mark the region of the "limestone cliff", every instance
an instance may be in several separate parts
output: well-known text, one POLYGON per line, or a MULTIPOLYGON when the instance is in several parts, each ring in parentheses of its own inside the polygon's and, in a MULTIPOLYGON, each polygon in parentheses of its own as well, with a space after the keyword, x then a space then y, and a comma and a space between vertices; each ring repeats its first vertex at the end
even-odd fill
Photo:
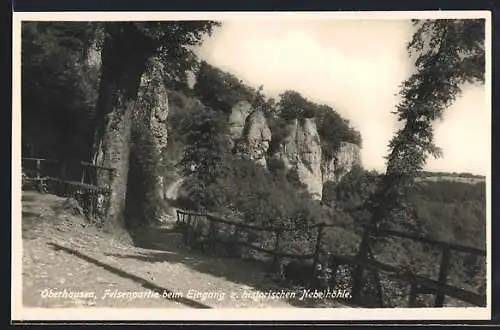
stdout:
MULTIPOLYGON (((323 184, 327 182, 338 182, 356 165, 361 166, 359 146, 348 142, 341 142, 335 156, 330 160, 322 159, 321 141, 314 118, 304 118, 289 121, 285 130, 287 132, 279 146, 279 150, 272 156, 282 161, 288 172, 294 174, 300 183, 304 185, 314 199, 322 199, 323 184)), ((229 120, 229 128, 231 137, 238 154, 242 157, 254 160, 258 165, 267 166, 266 155, 268 150, 272 135, 263 112, 259 109, 253 109, 250 103, 246 101, 240 101, 233 108, 229 120)))
POLYGON ((245 125, 247 118, 253 110, 251 104, 247 101, 240 101, 233 106, 231 114, 229 118, 228 125, 232 140, 235 142, 239 139, 242 138, 245 125))
MULTIPOLYGON (((166 124, 169 110, 168 99, 168 92, 163 81, 163 64, 156 58, 151 58, 149 62, 146 70, 142 76, 138 92, 136 111, 134 111, 134 124, 145 124, 150 129, 153 141, 149 141, 160 159, 163 151, 167 144, 167 126, 166 124)), ((94 38, 85 51, 85 56, 83 69, 86 71, 82 74, 84 83, 88 84, 92 83, 96 85, 95 88, 88 88, 89 91, 95 91, 95 95, 91 95, 93 104, 97 101, 98 79, 97 82, 90 82, 88 78, 92 73, 98 72, 101 68, 101 48, 98 46, 104 41, 104 31, 97 29, 94 38)), ((163 177, 157 177, 158 193, 163 196, 163 177)), ((102 158, 102 154, 97 156, 98 159, 102 158)))
POLYGON ((357 166, 361 166, 360 147, 355 144, 343 141, 341 142, 339 147, 333 158, 330 160, 324 160, 321 165, 322 171, 322 180, 323 184, 327 182, 339 182, 345 175, 351 171, 353 167, 357 166))
MULTIPOLYGON (((163 81, 162 74, 163 64, 156 59, 152 59, 147 71, 143 74, 139 88, 137 107, 140 112, 137 119, 147 123, 151 132, 152 138, 151 142, 156 153, 159 158, 161 164, 162 152, 167 144, 167 121, 169 109, 168 100, 168 91, 163 81)), ((157 186, 159 196, 163 196, 163 176, 157 176, 157 186)))
POLYGON ((252 111, 245 121, 245 126, 243 132, 243 143, 246 144, 246 148, 250 159, 263 166, 267 165, 265 157, 271 141, 271 131, 267 123, 267 121, 262 111, 258 109, 252 111))
POLYGON ((292 171, 296 174, 299 181, 306 186, 307 189, 314 199, 321 199, 322 195, 321 153, 321 148, 320 139, 314 119, 308 118, 304 119, 294 119, 289 123, 288 134, 281 144, 277 157, 282 160, 287 170, 292 171))
POLYGON ((228 123, 232 141, 236 151, 241 157, 250 159, 263 166, 267 165, 265 157, 271 140, 271 132, 266 119, 263 113, 260 109, 254 109, 248 101, 240 101, 233 108, 228 123))

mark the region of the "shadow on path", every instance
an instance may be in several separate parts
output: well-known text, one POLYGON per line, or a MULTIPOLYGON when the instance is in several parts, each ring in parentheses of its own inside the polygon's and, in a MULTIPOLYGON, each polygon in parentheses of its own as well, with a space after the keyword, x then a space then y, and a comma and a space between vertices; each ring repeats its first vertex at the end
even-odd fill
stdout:
MULTIPOLYGON (((125 278, 130 279, 140 284, 145 288, 151 290, 160 294, 161 295, 165 292, 174 293, 173 292, 165 288, 160 287, 151 282, 140 277, 129 273, 117 268, 102 262, 84 254, 76 250, 53 243, 48 243, 55 251, 60 250, 94 264, 103 268, 108 271, 125 278)), ((173 293, 168 300, 172 300, 193 308, 207 309, 213 308, 193 300, 183 297, 179 297, 174 294, 173 293)))
MULTIPOLYGON (((270 265, 258 260, 234 258, 227 257, 224 253, 220 254, 195 250, 191 250, 186 246, 180 244, 181 234, 170 231, 153 228, 148 228, 132 234, 135 246, 143 249, 156 250, 128 254, 114 253, 105 253, 105 255, 126 259, 135 259, 143 262, 156 263, 166 262, 171 264, 180 263, 195 271, 216 277, 244 286, 249 286, 261 292, 267 292, 271 291, 280 292, 281 290, 290 291, 303 292, 299 289, 290 287, 287 283, 281 282, 274 278, 270 270, 270 265)), ((286 303, 296 307, 305 307, 309 308, 318 307, 318 301, 310 300, 299 300, 297 297, 302 297, 302 293, 298 293, 296 298, 287 299, 286 303)), ((339 307, 352 307, 342 300, 337 300, 339 307)))

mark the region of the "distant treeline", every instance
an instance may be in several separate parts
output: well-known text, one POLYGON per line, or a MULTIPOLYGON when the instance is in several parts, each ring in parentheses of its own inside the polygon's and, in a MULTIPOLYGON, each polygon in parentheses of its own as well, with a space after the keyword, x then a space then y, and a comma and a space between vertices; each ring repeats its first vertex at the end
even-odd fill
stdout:
POLYGON ((469 173, 464 172, 460 173, 454 172, 440 172, 422 171, 421 173, 423 177, 440 177, 444 176, 449 177, 449 176, 454 177, 466 178, 470 178, 485 179, 485 176, 481 175, 477 175, 469 173))

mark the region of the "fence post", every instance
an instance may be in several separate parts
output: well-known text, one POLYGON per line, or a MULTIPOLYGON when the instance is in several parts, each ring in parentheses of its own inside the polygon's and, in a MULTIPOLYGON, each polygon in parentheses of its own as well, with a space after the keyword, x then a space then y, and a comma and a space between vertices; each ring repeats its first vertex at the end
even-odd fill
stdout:
POLYGON ((39 179, 41 175, 40 174, 41 168, 41 164, 40 159, 37 159, 36 162, 36 178, 39 179))
POLYGON ((179 210, 176 210, 177 216, 177 220, 180 226, 182 237, 183 244, 186 244, 187 246, 188 238, 188 227, 185 222, 186 215, 179 210))
POLYGON ((274 232, 276 239, 274 254, 273 262, 272 265, 272 269, 277 270, 279 270, 280 258, 279 256, 280 242, 282 231, 282 229, 280 228, 275 228, 274 232))
POLYGON ((89 209, 88 211, 91 218, 94 219, 95 213, 96 212, 98 199, 97 198, 98 196, 97 191, 93 190, 88 190, 85 194, 85 190, 83 190, 82 197, 84 199, 88 199, 89 203, 89 209))
MULTIPOLYGON (((364 270, 361 265, 357 265, 354 272, 352 295, 354 300, 361 304, 361 293, 364 283, 364 270)), ((367 260, 368 256, 370 236, 370 227, 365 226, 363 230, 363 235, 358 254, 358 258, 362 261, 367 260)))
POLYGON ((409 307, 411 308, 416 307, 416 302, 418 290, 418 285, 412 282, 413 283, 410 283, 409 302, 409 307))
POLYGON ((85 165, 81 164, 82 168, 81 183, 84 183, 85 179, 85 167, 86 169, 85 165))
POLYGON ((322 234, 324 227, 324 223, 320 223, 318 227, 315 250, 313 261, 313 273, 316 274, 316 267, 319 261, 319 257, 321 252, 321 242, 322 234))
POLYGON ((211 252, 214 253, 215 253, 216 241, 216 222, 211 217, 207 215, 206 217, 210 222, 210 244, 211 252))
POLYGON ((189 246, 191 245, 192 237, 191 238, 193 230, 191 226, 191 214, 187 213, 189 214, 184 214, 184 215, 187 219, 186 223, 184 224, 185 230, 185 244, 189 246))
MULTIPOLYGON (((448 270, 450 262, 451 256, 451 250, 448 246, 444 246, 442 251, 442 255, 440 268, 438 281, 441 286, 447 285, 446 284, 448 275, 448 270)), ((445 298, 445 294, 442 290, 438 290, 437 292, 434 306, 437 307, 443 307, 445 298)))

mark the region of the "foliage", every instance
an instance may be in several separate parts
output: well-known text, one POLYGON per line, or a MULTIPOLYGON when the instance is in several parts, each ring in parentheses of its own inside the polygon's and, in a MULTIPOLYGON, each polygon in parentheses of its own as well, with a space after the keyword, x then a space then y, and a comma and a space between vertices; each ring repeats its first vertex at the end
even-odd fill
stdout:
POLYGON ((91 128, 91 121, 97 94, 97 86, 99 78, 99 73, 96 68, 90 66, 85 62, 88 49, 94 34, 95 25, 87 22, 22 22, 22 43, 21 47, 22 77, 21 95, 23 120, 22 125, 23 153, 30 153, 42 157, 61 159, 84 159, 88 157, 89 137, 92 133, 91 128))
POLYGON ((402 225, 410 229, 417 230, 416 224, 406 210, 407 190, 411 185, 414 178, 418 176, 429 155, 436 157, 441 156, 441 151, 434 143, 432 122, 442 117, 443 112, 451 105, 460 94, 464 83, 484 82, 485 63, 484 58, 484 19, 467 19, 463 20, 413 20, 416 31, 408 45, 409 54, 417 54, 415 65, 416 72, 402 84, 399 94, 402 99, 394 113, 403 127, 397 131, 389 144, 389 154, 387 158, 387 169, 379 188, 373 196, 373 222, 379 224, 402 225))
MULTIPOLYGON (((204 199, 198 198, 197 191, 189 196, 190 202, 195 205, 197 199, 211 200, 209 211, 228 214, 247 223, 270 228, 281 228, 285 230, 282 247, 284 251, 301 255, 312 251, 316 237, 315 230, 309 230, 305 227, 321 222, 331 222, 333 218, 330 210, 312 201, 308 195, 299 191, 284 177, 276 177, 261 167, 248 160, 228 157, 224 166, 227 170, 223 175, 218 177, 203 191, 204 199)), ((273 237, 264 232, 252 232, 247 238, 249 242, 274 248, 273 237)))
MULTIPOLYGON (((136 101, 141 77, 150 63, 149 59, 156 55, 163 64, 163 82, 181 87, 185 82, 185 72, 198 64, 193 48, 200 44, 205 34, 210 34, 219 23, 211 21, 163 21, 156 22, 25 22, 22 27, 22 56, 23 152, 49 158, 87 160, 93 158, 100 165, 116 167, 119 174, 112 183, 112 189, 118 192, 111 197, 109 223, 116 223, 108 228, 117 229, 123 224, 122 219, 124 202, 123 197, 127 187, 128 164, 122 164, 129 160, 130 146, 144 157, 139 160, 132 154, 133 170, 135 165, 146 166, 139 171, 152 171, 137 175, 145 182, 138 184, 139 190, 155 172, 152 164, 157 161, 150 157, 148 147, 134 149, 135 145, 129 146, 132 124, 130 120, 134 108, 128 105, 136 101), (101 54, 101 60, 93 62, 89 55, 89 49, 101 54)), ((137 132, 131 132, 139 145, 144 141, 137 137, 137 132)), ((148 208, 142 216, 150 217, 148 208)))
POLYGON ((349 142, 361 147, 362 145, 362 140, 360 132, 356 130, 350 125, 349 121, 343 118, 332 108, 326 105, 318 105, 315 116, 318 133, 321 138, 321 145, 323 158, 327 160, 332 159, 337 152, 341 142, 349 142))
POLYGON ((280 100, 278 104, 280 108, 280 117, 287 121, 299 118, 313 118, 316 114, 315 104, 311 102, 305 98, 299 93, 295 91, 288 90, 280 94, 280 100))
MULTIPOLYGON (((408 190, 408 210, 420 230, 419 234, 439 240, 481 248, 485 248, 486 202, 486 187, 484 182, 474 184, 444 180, 436 181, 422 181, 417 183, 408 190)), ((335 209, 341 210, 351 215, 360 224, 363 219, 368 220, 371 216, 368 206, 369 198, 379 183, 383 176, 372 171, 355 169, 344 177, 338 184, 330 186, 326 189, 324 203, 335 209)))
POLYGON ((269 150, 269 154, 276 152, 280 144, 288 134, 287 128, 289 121, 300 118, 315 118, 321 140, 323 155, 327 159, 331 159, 342 141, 351 142, 361 147, 361 134, 350 125, 349 121, 343 118, 333 109, 326 105, 321 105, 308 100, 297 91, 287 90, 280 94, 278 99, 264 97, 262 84, 256 89, 246 84, 232 73, 226 72, 203 61, 197 72, 197 79, 193 89, 195 95, 200 101, 214 109, 229 114, 232 108, 238 101, 245 100, 251 103, 254 108, 260 108, 265 115, 273 135, 269 150))
POLYGON ((209 108, 199 108, 192 116, 184 118, 182 125, 182 131, 185 138, 185 145, 183 157, 179 164, 180 172, 183 177, 189 178, 191 185, 191 195, 194 199, 194 204, 197 208, 206 209, 210 209, 216 206, 217 200, 209 197, 213 189, 213 185, 217 178, 224 175, 227 171, 224 165, 225 159, 230 151, 230 141, 224 116, 221 112, 213 110, 209 108))
POLYGON ((425 182, 418 185, 413 189, 409 195, 409 199, 414 208, 414 217, 421 223, 426 235, 436 239, 463 244, 483 249, 485 249, 486 243, 486 195, 486 187, 484 182, 482 183, 471 184, 459 182, 445 181, 437 182, 425 182), (439 222, 434 220, 439 218, 439 222))
MULTIPOLYGON (((295 185, 289 180, 279 164, 273 164, 273 171, 269 171, 249 160, 234 157, 228 148, 225 118, 221 112, 207 109, 201 109, 185 120, 182 128, 186 138, 185 153, 180 165, 183 175, 187 177, 184 188, 187 192, 181 203, 185 207, 218 213, 230 214, 245 222, 261 226, 285 229, 283 250, 300 254, 311 253, 316 236, 315 231, 305 229, 310 225, 321 222, 336 223, 340 226, 352 223, 352 219, 341 219, 340 214, 333 215, 330 209, 313 200, 304 190, 297 190, 295 185)), ((265 233, 251 233, 246 239, 255 244, 270 245, 272 238, 265 233)))
POLYGON ((110 42, 117 42, 121 34, 128 35, 128 40, 124 41, 139 50, 145 52, 147 57, 154 56, 158 56, 160 62, 164 65, 162 75, 167 85, 183 89, 187 84, 186 72, 196 68, 199 64, 199 60, 194 52, 195 48, 201 44, 205 35, 211 35, 215 28, 221 26, 221 23, 216 21, 135 21, 131 22, 108 22, 103 24, 104 28, 104 44, 107 37, 110 42))
POLYGON ((251 102, 257 97, 257 91, 253 88, 244 84, 242 80, 238 79, 235 75, 217 68, 204 61, 202 61, 197 71, 196 82, 193 88, 194 94, 204 104, 215 110, 221 111, 229 114, 232 108, 238 101, 245 100, 251 102))
MULTIPOLYGON (((411 216, 420 235, 441 241, 484 249, 486 245, 486 215, 485 182, 474 184, 444 180, 432 181, 423 180, 408 189, 407 202, 408 212, 411 216)), ((390 238, 383 240, 372 240, 372 248, 374 256, 378 261, 411 271, 422 276, 436 279, 438 275, 441 255, 439 249, 430 245, 399 238, 390 238)), ((376 189, 379 181, 383 176, 373 172, 355 170, 344 177, 340 183, 326 188, 325 203, 346 214, 353 219, 353 226, 371 219, 373 215, 366 205, 371 195, 376 189)), ((449 278, 449 284, 475 292, 484 292, 486 264, 484 258, 467 254, 453 253, 449 278)), ((325 243, 336 248, 339 247, 352 254, 356 253, 359 246, 349 243, 353 240, 359 244, 361 231, 351 227, 342 226, 346 228, 353 228, 346 231, 339 229, 327 236, 325 243)), ((384 289, 390 303, 399 306, 407 306, 407 293, 402 295, 407 287, 389 280, 384 289)))
POLYGON ((340 210, 349 214, 352 218, 356 219, 356 224, 366 223, 371 215, 367 206, 367 202, 374 191, 380 179, 380 175, 374 171, 366 171, 356 166, 337 184, 330 182, 323 188, 323 202, 330 207, 336 210, 340 210))
MULTIPOLYGON (((297 92, 287 91, 281 94, 278 102, 274 99, 265 97, 262 92, 263 86, 256 89, 245 84, 231 73, 225 72, 206 63, 202 63, 197 73, 197 80, 193 89, 194 95, 211 109, 190 112, 186 106, 186 94, 176 92, 172 102, 188 112, 177 112, 169 118, 179 130, 174 135, 183 138, 176 138, 186 149, 186 153, 180 164, 184 174, 188 176, 183 188, 187 194, 181 199, 181 204, 187 208, 232 214, 242 218, 245 222, 271 226, 284 226, 292 230, 284 248, 292 251, 310 252, 311 244, 315 239, 314 233, 303 229, 306 224, 313 224, 321 221, 338 223, 340 227, 352 227, 353 219, 347 214, 339 211, 333 216, 330 209, 313 202, 290 172, 285 171, 283 164, 272 157, 268 158, 268 171, 247 160, 235 158, 217 141, 227 141, 225 120, 236 102, 247 99, 255 108, 263 109, 274 137, 268 153, 272 154, 283 138, 288 135, 288 124, 291 119, 309 117, 318 115, 317 123, 325 122, 321 127, 325 145, 332 155, 342 140, 359 144, 361 140, 359 134, 331 108, 308 101, 297 92), (200 165, 193 173, 192 169, 199 161, 200 165), (292 115, 295 109, 299 109, 298 114, 292 115)), ((248 239, 267 241, 264 234, 250 235, 248 239)), ((346 252, 353 247, 345 246, 346 252)), ((331 246, 344 246, 339 243, 331 246)))
POLYGON ((457 178, 455 177, 462 178, 481 179, 485 180, 485 176, 481 175, 471 174, 473 173, 468 173, 462 172, 464 173, 460 173, 452 172, 454 173, 442 172, 437 172, 421 171, 420 176, 423 177, 446 177, 457 178))
POLYGON ((321 148, 324 159, 329 160, 335 155, 342 141, 349 142, 361 146, 361 134, 350 125, 349 121, 341 117, 334 109, 327 105, 322 104, 318 104, 308 100, 299 93, 295 91, 288 90, 279 95, 279 101, 276 105, 277 110, 274 111, 278 114, 271 120, 271 130, 273 133, 273 138, 270 149, 271 152, 276 151, 280 143, 288 135, 287 126, 288 122, 295 119, 306 118, 314 118, 321 141, 321 148))
POLYGON ((161 21, 155 22, 150 21, 146 22, 133 22, 134 25, 145 35, 154 40, 157 46, 157 51, 161 60, 165 65, 165 70, 163 74, 167 82, 171 84, 179 84, 186 83, 186 71, 195 69, 199 64, 199 60, 194 51, 194 47, 199 46, 206 34, 211 35, 214 29, 221 26, 221 22, 211 21, 161 21))
MULTIPOLYGON (((96 155, 105 148, 109 153, 119 150, 121 141, 116 141, 112 138, 106 140, 106 136, 113 137, 114 126, 121 126, 117 123, 108 126, 109 120, 117 122, 125 120, 128 114, 122 107, 128 108, 125 104, 136 101, 141 77, 149 65, 153 65, 152 57, 156 57, 163 65, 158 67, 159 73, 167 83, 182 79, 187 70, 191 69, 198 64, 193 47, 200 45, 204 34, 210 34, 215 27, 221 23, 210 21, 167 21, 155 22, 149 21, 147 22, 109 22, 103 23, 103 48, 101 53, 102 61, 101 70, 102 76, 100 84, 95 121, 94 151, 96 155), (128 52, 128 56, 122 56, 124 52, 128 52)), ((130 125, 126 124, 120 134, 128 135, 130 125)))

